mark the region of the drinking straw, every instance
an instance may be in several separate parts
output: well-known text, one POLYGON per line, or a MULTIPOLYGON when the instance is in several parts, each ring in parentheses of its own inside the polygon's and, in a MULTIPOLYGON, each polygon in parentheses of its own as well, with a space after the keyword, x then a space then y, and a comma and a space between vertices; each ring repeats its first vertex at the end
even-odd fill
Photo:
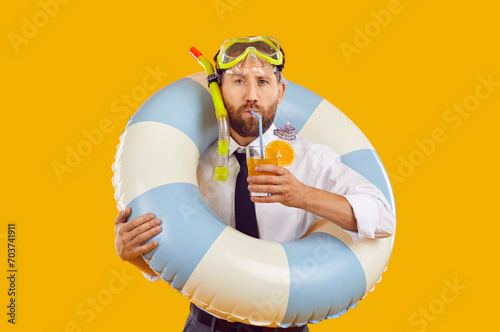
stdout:
POLYGON ((259 128, 260 146, 260 154, 262 158, 264 158, 263 145, 263 141, 262 124, 262 120, 261 116, 256 113, 257 112, 251 111, 251 115, 252 114, 258 118, 259 124, 259 128))

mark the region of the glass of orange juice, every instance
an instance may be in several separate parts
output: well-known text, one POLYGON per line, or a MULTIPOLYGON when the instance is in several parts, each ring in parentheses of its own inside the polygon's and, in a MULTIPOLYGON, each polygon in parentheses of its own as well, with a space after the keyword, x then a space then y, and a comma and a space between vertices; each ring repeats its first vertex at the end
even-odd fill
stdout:
MULTIPOLYGON (((260 172, 256 172, 255 169, 256 165, 269 164, 278 165, 278 158, 271 158, 269 159, 265 157, 265 153, 261 153, 261 151, 265 152, 266 145, 261 148, 261 146, 247 146, 245 150, 246 150, 246 157, 248 169, 248 176, 259 175, 275 175, 274 173, 260 172)), ((273 195, 270 193, 264 193, 250 192, 250 196, 268 196, 273 195)))

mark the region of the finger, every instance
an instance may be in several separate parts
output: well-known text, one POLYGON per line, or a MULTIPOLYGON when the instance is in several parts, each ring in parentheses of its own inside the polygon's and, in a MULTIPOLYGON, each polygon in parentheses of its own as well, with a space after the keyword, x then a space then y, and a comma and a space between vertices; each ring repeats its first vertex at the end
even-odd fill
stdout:
POLYGON ((158 242, 156 241, 152 241, 140 246, 135 249, 133 254, 136 256, 143 254, 153 249, 158 246, 158 242))
POLYGON ((144 232, 139 233, 138 235, 134 237, 130 243, 130 246, 134 247, 138 247, 142 245, 142 244, 161 232, 161 228, 160 226, 156 226, 144 232))
POLYGON ((251 201, 255 203, 281 203, 281 201, 282 195, 276 194, 271 195, 273 196, 253 196, 251 197, 251 201))
POLYGON ((262 192, 267 193, 272 195, 269 196, 278 195, 282 195, 287 193, 287 189, 285 186, 275 185, 259 185, 254 189, 251 190, 254 192, 262 192))
POLYGON ((280 166, 271 164, 262 164, 255 167, 255 171, 258 172, 269 173, 273 173, 279 175, 283 175, 290 171, 280 166))
POLYGON ((257 184, 253 183, 248 186, 248 190, 251 192, 262 193, 269 193, 274 194, 281 193, 279 186, 266 184, 257 184))
POLYGON ((254 176, 249 176, 246 181, 252 184, 270 184, 274 185, 278 184, 282 184, 282 180, 279 176, 271 175, 252 175, 254 176))
POLYGON ((155 218, 154 214, 152 213, 147 213, 143 215, 142 215, 131 220, 125 224, 121 226, 121 230, 125 232, 128 232, 142 225, 143 224, 148 222, 155 218))
POLYGON ((127 219, 131 212, 131 211, 130 207, 126 207, 126 208, 120 211, 115 221, 115 225, 123 223, 125 223, 127 219))
MULTIPOLYGON (((159 226, 161 223, 160 219, 156 218, 153 219, 143 224, 142 224, 135 228, 129 231, 127 235, 123 236, 126 237, 131 241, 135 241, 136 237, 137 237, 150 231, 157 227, 158 233, 161 231, 161 227, 159 226)), ((149 239, 150 237, 145 238, 143 237, 139 239, 139 243, 141 243, 149 239)))

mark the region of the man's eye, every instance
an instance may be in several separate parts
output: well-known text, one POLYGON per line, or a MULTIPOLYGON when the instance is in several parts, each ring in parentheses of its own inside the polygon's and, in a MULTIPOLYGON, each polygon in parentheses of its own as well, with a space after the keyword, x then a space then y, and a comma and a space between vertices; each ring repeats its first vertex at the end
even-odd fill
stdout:
POLYGON ((241 79, 237 79, 236 78, 235 83, 243 83, 243 80, 241 79))
POLYGON ((262 80, 264 79, 258 81, 260 82, 258 83, 262 84, 266 84, 269 82, 266 80, 262 80))

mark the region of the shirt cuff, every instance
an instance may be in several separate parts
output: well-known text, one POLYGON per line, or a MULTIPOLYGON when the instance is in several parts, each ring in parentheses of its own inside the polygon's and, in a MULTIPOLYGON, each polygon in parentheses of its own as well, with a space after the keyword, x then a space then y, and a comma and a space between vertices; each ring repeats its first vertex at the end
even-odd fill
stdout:
POLYGON ((152 282, 155 282, 161 279, 161 278, 155 275, 151 275, 141 271, 146 279, 152 282))
POLYGON ((375 238, 375 233, 378 227, 378 206, 373 197, 369 195, 362 195, 359 194, 355 195, 343 195, 348 201, 352 208, 357 222, 357 232, 347 231, 348 234, 352 237, 354 242, 369 238, 375 238))
POLYGON ((342 230, 347 233, 352 239, 354 243, 358 242, 359 240, 358 232, 357 231, 353 231, 344 229, 342 230))

